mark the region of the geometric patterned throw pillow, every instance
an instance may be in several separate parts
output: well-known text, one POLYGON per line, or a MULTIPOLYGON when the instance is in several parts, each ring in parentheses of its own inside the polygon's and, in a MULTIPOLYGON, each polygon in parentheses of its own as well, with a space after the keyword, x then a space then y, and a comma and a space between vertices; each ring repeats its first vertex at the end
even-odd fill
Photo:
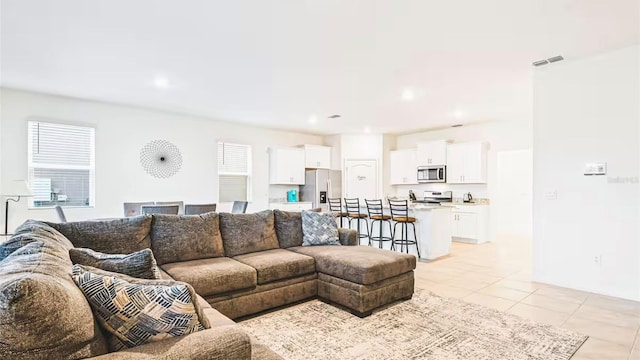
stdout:
POLYGON ((92 272, 78 265, 74 265, 72 275, 74 281, 82 291, 92 307, 99 322, 110 335, 111 350, 116 351, 171 337, 177 337, 210 328, 208 321, 197 306, 197 299, 193 290, 188 284, 158 280, 141 280, 134 283, 122 279, 115 274, 92 272))
POLYGON ((303 210, 302 213, 303 246, 324 245, 340 245, 337 223, 333 214, 329 213, 319 213, 303 210))

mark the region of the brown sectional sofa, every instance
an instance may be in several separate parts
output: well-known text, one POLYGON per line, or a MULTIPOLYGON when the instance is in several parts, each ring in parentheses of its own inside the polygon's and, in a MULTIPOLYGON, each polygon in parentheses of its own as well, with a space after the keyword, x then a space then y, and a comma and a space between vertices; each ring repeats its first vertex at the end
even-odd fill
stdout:
POLYGON ((206 214, 198 216, 154 215, 104 221, 91 221, 61 224, 27 221, 8 242, 16 249, 0 250, 0 358, 31 359, 59 358, 138 359, 280 359, 278 355, 250 338, 235 326, 234 319, 295 302, 316 297, 346 307, 359 316, 366 316, 375 308, 400 299, 410 298, 414 288, 413 271, 417 262, 413 256, 357 245, 357 236, 354 230, 339 229, 341 246, 302 246, 302 231, 300 214, 275 210, 251 214, 206 214), (67 251, 73 246, 90 248, 105 253, 130 253, 150 247, 160 267, 163 278, 189 283, 200 296, 199 300, 212 328, 178 338, 172 338, 122 351, 108 353, 105 340, 88 304, 69 276, 71 264, 67 251), (41 337, 39 333, 45 325, 48 336, 41 337))

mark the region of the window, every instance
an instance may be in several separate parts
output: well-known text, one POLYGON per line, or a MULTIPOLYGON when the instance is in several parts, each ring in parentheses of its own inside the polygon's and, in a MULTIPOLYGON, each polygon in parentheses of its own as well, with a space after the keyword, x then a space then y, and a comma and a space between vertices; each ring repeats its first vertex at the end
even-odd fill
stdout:
POLYGON ((218 142, 218 163, 219 197, 219 202, 250 201, 251 193, 250 181, 251 173, 251 147, 246 145, 218 142))
POLYGON ((32 207, 50 207, 55 205, 68 206, 94 206, 95 148, 95 128, 37 121, 28 121, 28 155, 29 181, 34 196, 30 198, 32 207))

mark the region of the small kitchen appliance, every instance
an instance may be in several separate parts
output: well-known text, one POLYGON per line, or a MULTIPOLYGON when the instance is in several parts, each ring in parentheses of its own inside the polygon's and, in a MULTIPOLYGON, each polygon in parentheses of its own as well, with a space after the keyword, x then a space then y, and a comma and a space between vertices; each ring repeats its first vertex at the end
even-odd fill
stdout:
POLYGON ((452 202, 452 191, 424 191, 422 200, 417 200, 413 202, 420 203, 425 203, 438 205, 444 202, 452 202))
POLYGON ((297 190, 293 189, 287 192, 287 201, 290 202, 298 202, 298 194, 297 190))
POLYGON ((467 203, 472 202, 473 198, 471 194, 472 193, 465 193, 463 196, 463 202, 467 203))
POLYGON ((446 182, 446 166, 442 165, 443 166, 421 166, 417 168, 417 179, 418 183, 431 183, 446 182))

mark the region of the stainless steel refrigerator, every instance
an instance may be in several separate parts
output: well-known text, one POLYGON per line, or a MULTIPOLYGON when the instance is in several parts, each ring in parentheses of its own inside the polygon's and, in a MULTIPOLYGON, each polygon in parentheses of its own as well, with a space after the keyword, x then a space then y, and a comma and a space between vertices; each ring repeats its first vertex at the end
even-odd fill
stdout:
POLYGON ((313 208, 321 208, 323 212, 329 212, 328 199, 331 198, 340 198, 342 195, 342 172, 338 170, 333 170, 320 169, 316 170, 305 170, 305 184, 300 189, 300 201, 309 201, 313 203, 313 208))

